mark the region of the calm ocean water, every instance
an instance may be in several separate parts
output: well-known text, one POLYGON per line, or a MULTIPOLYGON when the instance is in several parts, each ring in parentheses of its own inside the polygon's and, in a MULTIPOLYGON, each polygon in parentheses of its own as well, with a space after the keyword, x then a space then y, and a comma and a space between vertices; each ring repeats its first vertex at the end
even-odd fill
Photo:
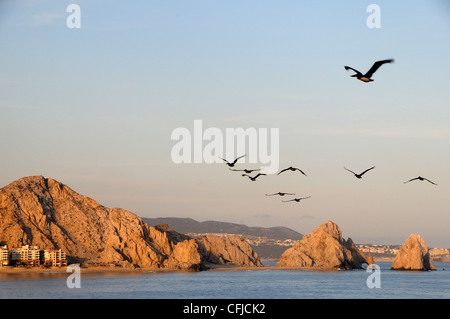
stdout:
POLYGON ((151 272, 135 275, 81 275, 81 288, 69 289, 66 284, 67 276, 48 276, 37 278, 0 278, 0 298, 32 298, 71 299, 75 298, 92 299, 124 299, 129 298, 138 299, 142 298, 155 299, 194 299, 198 298, 213 299, 294 299, 308 298, 345 299, 380 298, 384 299, 399 298, 403 299, 422 298, 450 298, 450 263, 433 263, 438 271, 428 272, 412 272, 390 271, 390 262, 380 262, 380 288, 368 288, 366 281, 371 274, 364 270, 344 271, 277 270, 242 270, 208 271, 189 273, 170 272, 158 273, 151 272))

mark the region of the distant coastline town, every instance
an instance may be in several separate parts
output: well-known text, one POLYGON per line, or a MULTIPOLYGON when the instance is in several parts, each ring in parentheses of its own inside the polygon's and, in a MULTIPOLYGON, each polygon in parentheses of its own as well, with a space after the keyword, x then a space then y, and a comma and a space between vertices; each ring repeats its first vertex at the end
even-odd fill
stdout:
POLYGON ((8 266, 29 268, 32 267, 42 267, 42 268, 67 266, 66 253, 60 249, 58 250, 40 249, 36 246, 25 245, 20 247, 9 249, 7 245, 0 246, 0 267, 8 266))

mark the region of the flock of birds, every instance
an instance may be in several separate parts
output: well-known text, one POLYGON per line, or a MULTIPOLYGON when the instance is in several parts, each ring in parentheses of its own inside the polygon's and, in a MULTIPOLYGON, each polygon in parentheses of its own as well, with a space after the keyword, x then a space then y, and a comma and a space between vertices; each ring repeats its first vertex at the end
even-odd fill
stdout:
MULTIPOLYGON (((241 174, 242 176, 247 177, 252 181, 255 182, 258 177, 262 176, 266 176, 267 174, 262 173, 258 173, 254 176, 247 175, 250 174, 256 171, 260 171, 260 169, 234 169, 235 165, 238 161, 240 159, 246 156, 244 155, 238 157, 231 162, 230 162, 225 159, 221 158, 229 168, 232 171, 237 171, 246 172, 241 174)), ((306 176, 306 175, 301 169, 294 167, 290 166, 290 167, 284 169, 280 171, 277 175, 279 175, 284 172, 287 171, 298 171, 304 175, 306 176)), ((278 196, 295 195, 295 193, 278 192, 276 193, 270 194, 266 194, 266 196, 278 196)), ((308 199, 312 196, 306 196, 308 197, 303 197, 295 198, 288 200, 282 202, 293 202, 291 201, 299 202, 304 199, 308 199)))
MULTIPOLYGON (((363 82, 369 82, 373 81, 372 76, 383 64, 389 63, 393 63, 395 61, 392 59, 388 59, 375 62, 371 68, 364 74, 357 70, 348 66, 344 66, 345 70, 351 70, 356 73, 350 77, 354 77, 363 82)), ((230 162, 225 159, 221 158, 229 168, 232 171, 236 171, 245 172, 241 174, 244 177, 248 177, 251 181, 255 182, 258 177, 268 175, 263 173, 258 173, 254 176, 248 175, 254 172, 260 171, 260 169, 233 169, 238 161, 239 160, 247 155, 243 155, 236 158, 231 162, 230 162)), ((356 173, 349 169, 344 166, 345 170, 353 174, 356 178, 360 179, 369 171, 375 168, 375 165, 369 168, 360 173, 356 173)), ((404 182, 404 184, 414 181, 426 181, 432 184, 437 186, 437 184, 428 179, 421 176, 419 176, 404 182)), ((287 171, 298 171, 305 176, 307 176, 302 170, 296 167, 291 166, 281 170, 277 175, 287 171)), ((276 192, 278 193, 266 194, 266 196, 292 196, 296 193, 276 192)), ((297 197, 289 200, 281 201, 284 202, 299 202, 305 199, 311 198, 311 195, 306 197, 297 197)))
MULTIPOLYGON (((247 177, 254 182, 258 177, 268 175, 263 173, 259 173, 252 177, 253 176, 247 175, 256 171, 260 171, 260 169, 234 169, 235 165, 238 161, 240 159, 247 155, 242 155, 244 156, 237 157, 234 161, 230 162, 223 158, 221 158, 229 168, 229 170, 233 171, 237 171, 246 172, 241 175, 247 177)), ((361 179, 367 172, 375 168, 375 165, 369 168, 360 173, 356 173, 349 169, 344 166, 343 168, 347 171, 353 174, 357 179, 361 179)), ((281 170, 277 175, 279 175, 284 172, 289 171, 298 171, 305 176, 307 176, 304 171, 296 167, 291 166, 281 170)), ((428 179, 421 176, 419 176, 404 182, 404 184, 417 180, 420 181, 426 181, 432 184, 437 186, 437 184, 428 179)), ((279 192, 269 194, 265 194, 265 196, 282 196, 280 197, 294 195, 296 193, 279 192)), ((287 200, 281 202, 299 202, 302 200, 311 198, 311 195, 306 197, 299 197, 287 200)))

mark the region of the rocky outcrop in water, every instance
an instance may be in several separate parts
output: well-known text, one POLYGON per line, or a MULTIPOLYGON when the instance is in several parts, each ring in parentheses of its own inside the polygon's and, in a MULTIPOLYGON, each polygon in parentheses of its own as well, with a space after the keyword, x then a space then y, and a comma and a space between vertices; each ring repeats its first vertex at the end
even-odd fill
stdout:
MULTIPOLYGON (((217 253, 230 257, 226 262, 242 264, 241 245, 237 244, 226 245, 226 251, 215 250, 205 255, 205 249, 194 239, 176 232, 164 225, 150 227, 134 214, 126 210, 118 208, 108 208, 87 197, 80 195, 65 185, 52 179, 41 176, 25 177, 0 189, 0 244, 7 244, 10 248, 25 245, 37 246, 43 249, 61 249, 66 252, 69 262, 82 263, 86 265, 116 265, 124 267, 142 267, 199 270, 205 268, 205 260, 209 260, 217 253), (239 256, 238 261, 232 258, 239 256)), ((249 256, 254 256, 249 252, 249 256)))
POLYGON ((303 236, 302 240, 296 243, 290 248, 284 252, 276 266, 285 267, 312 268, 333 269, 360 269, 364 263, 369 264, 374 264, 372 257, 366 257, 364 253, 358 249, 350 238, 347 240, 343 239, 341 231, 335 223, 328 221, 315 229, 309 234, 303 236))
POLYGON ((408 270, 415 271, 432 270, 436 270, 432 264, 430 255, 428 247, 425 242, 420 235, 412 234, 405 242, 402 247, 398 252, 391 266, 391 270, 408 270))
POLYGON ((206 262, 217 264, 233 264, 241 266, 254 266, 261 267, 263 266, 256 252, 254 252, 248 243, 238 236, 234 235, 223 237, 209 234, 195 239, 200 247, 200 251, 206 262))

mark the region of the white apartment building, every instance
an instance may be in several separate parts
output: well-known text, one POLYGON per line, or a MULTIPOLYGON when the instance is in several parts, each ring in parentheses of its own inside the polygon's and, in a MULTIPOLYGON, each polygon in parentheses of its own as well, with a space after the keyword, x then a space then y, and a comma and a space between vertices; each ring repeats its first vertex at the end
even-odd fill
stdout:
POLYGON ((40 250, 35 246, 30 247, 29 245, 26 245, 19 248, 13 248, 12 251, 11 256, 11 260, 15 262, 19 262, 23 264, 34 266, 38 266, 40 263, 40 250))
POLYGON ((6 245, 0 247, 0 267, 3 266, 8 266, 9 264, 9 258, 10 252, 6 245))
POLYGON ((66 253, 60 249, 58 250, 44 250, 44 261, 47 265, 60 267, 63 266, 67 266, 67 264, 66 253))

